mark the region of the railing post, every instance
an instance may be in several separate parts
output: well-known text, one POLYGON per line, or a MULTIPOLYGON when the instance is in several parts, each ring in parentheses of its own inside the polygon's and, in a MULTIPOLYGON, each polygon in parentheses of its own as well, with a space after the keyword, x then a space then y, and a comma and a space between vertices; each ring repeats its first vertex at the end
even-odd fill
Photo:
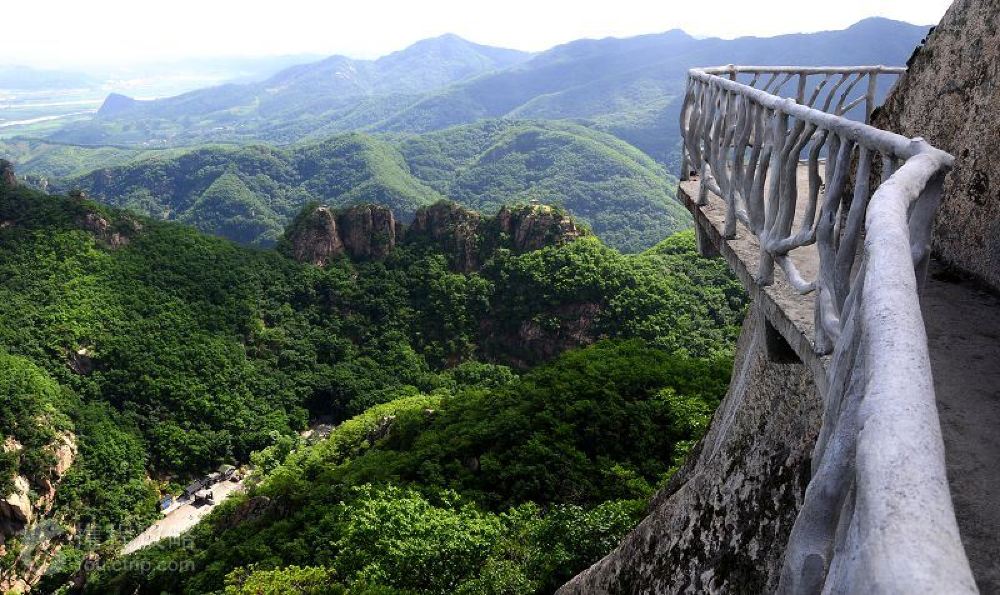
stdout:
POLYGON ((877 88, 877 71, 872 71, 869 75, 868 86, 865 98, 865 124, 870 124, 872 112, 874 111, 875 105, 875 100, 877 88))
POLYGON ((765 202, 765 210, 764 225, 759 238, 760 242, 760 260, 757 277, 757 281, 762 285, 769 285, 773 283, 774 267, 774 257, 767 248, 770 234, 777 218, 781 188, 782 168, 781 158, 785 142, 788 125, 788 114, 779 107, 775 109, 775 114, 771 128, 772 144, 771 162, 769 168, 769 185, 767 198, 765 202))
POLYGON ((909 230, 911 254, 915 271, 918 294, 922 294, 925 286, 931 257, 931 235, 934 217, 941 200, 943 192, 944 173, 939 173, 930 179, 913 206, 909 222, 909 230))
POLYGON ((685 98, 681 109, 680 118, 680 126, 682 139, 681 146, 681 166, 679 179, 684 182, 690 178, 691 168, 687 145, 687 140, 690 128, 690 113, 692 108, 693 96, 693 83, 689 76, 686 82, 685 98))

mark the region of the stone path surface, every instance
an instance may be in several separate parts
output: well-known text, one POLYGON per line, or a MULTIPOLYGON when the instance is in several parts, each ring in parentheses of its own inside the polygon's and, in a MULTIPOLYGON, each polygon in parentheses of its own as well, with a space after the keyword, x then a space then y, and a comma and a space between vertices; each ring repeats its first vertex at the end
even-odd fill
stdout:
POLYGON ((214 504, 204 504, 197 506, 186 502, 177 506, 162 518, 125 545, 122 551, 123 556, 165 539, 178 537, 185 531, 189 529, 229 496, 243 488, 242 480, 237 482, 225 480, 212 485, 214 504))
POLYGON ((973 283, 956 278, 934 262, 922 299, 922 309, 926 327, 939 414, 944 437, 947 469, 956 515, 964 545, 980 591, 985 594, 1000 594, 1000 298, 979 288, 973 283))
MULTIPOLYGON (((939 415, 945 444, 947 472, 960 533, 978 586, 983 594, 1000 594, 1000 297, 947 273, 941 265, 934 262, 921 301, 927 333, 939 415)), ((812 317, 813 295, 796 295, 777 266, 774 285, 761 288, 753 281, 759 260, 759 241, 740 223, 735 240, 721 241, 725 217, 725 201, 709 192, 708 205, 697 208, 690 199, 698 196, 697 179, 679 184, 679 198, 687 205, 712 244, 716 245, 755 300, 762 300, 773 324, 816 377, 817 384, 825 384, 824 368, 829 358, 811 354, 814 326, 812 317)), ((793 251, 792 258, 806 279, 813 279, 818 268, 818 253, 813 245, 793 251)), ((799 167, 799 186, 800 191, 795 228, 799 225, 804 208, 805 168, 799 167)))

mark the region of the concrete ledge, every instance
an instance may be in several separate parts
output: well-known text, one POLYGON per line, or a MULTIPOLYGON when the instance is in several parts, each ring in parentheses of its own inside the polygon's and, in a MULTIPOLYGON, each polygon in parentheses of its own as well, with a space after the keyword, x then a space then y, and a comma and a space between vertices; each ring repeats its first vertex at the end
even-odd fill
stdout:
MULTIPOLYGON (((711 256, 713 251, 725 258, 730 267, 741 281, 756 306, 761 309, 771 327, 780 334, 797 356, 813 373, 820 395, 826 395, 826 367, 830 357, 816 354, 814 340, 814 294, 800 295, 791 286, 780 267, 776 267, 773 285, 761 286, 755 277, 760 261, 760 247, 758 239, 742 224, 738 222, 736 238, 726 241, 723 236, 726 208, 724 200, 709 191, 706 206, 698 206, 695 201, 699 190, 699 180, 692 179, 681 182, 678 187, 678 198, 691 212, 695 222, 700 247, 704 255, 711 256)), ((813 278, 818 268, 818 255, 814 247, 804 247, 792 252, 792 258, 804 277, 813 278)))

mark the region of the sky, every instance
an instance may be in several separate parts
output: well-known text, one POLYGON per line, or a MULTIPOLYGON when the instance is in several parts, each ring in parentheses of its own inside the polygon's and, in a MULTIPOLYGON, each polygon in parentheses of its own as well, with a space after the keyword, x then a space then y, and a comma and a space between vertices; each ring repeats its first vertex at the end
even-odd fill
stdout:
POLYGON ((800 0, 544 0, 198 0, 143 1, 139 0, 23 0, 3 3, 3 32, 0 36, 0 63, 62 68, 132 64, 200 57, 249 56, 301 54, 342 54, 366 59, 392 52, 420 39, 450 32, 479 43, 536 51, 579 38, 621 37, 679 28, 698 36, 736 37, 745 35, 768 36, 786 33, 840 29, 869 16, 882 16, 917 24, 937 24, 951 0, 837 0, 824 2, 800 0))

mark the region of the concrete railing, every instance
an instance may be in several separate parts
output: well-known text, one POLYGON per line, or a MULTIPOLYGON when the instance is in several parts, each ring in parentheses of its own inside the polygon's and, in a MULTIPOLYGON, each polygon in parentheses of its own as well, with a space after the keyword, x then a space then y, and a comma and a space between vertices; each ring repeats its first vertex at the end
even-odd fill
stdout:
POLYGON ((813 475, 787 545, 779 590, 786 593, 841 592, 950 593, 977 591, 960 539, 945 472, 944 451, 918 294, 929 260, 931 224, 941 196, 943 178, 954 158, 922 141, 879 130, 866 124, 875 106, 878 76, 898 76, 904 69, 875 66, 837 68, 729 67, 690 70, 680 121, 683 138, 682 180, 698 175, 700 206, 712 191, 726 202, 725 238, 735 238, 738 221, 760 241, 760 264, 754 282, 771 285, 777 263, 795 292, 814 295, 815 351, 831 355, 826 372, 823 425, 813 455, 813 475), (804 279, 792 257, 798 250, 814 250, 820 264, 815 279, 804 279), (805 168, 806 188, 798 190, 800 168, 805 168), (854 112, 863 122, 847 118, 854 112))

